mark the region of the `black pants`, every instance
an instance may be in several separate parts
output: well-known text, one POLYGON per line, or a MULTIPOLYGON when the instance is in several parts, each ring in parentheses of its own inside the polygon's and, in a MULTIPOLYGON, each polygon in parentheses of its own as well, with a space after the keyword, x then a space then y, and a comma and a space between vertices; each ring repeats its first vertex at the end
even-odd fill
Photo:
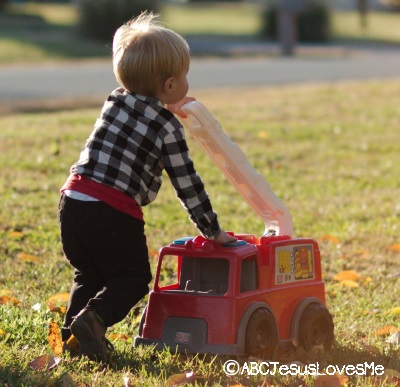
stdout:
POLYGON ((108 327, 122 320, 136 303, 147 294, 149 290, 148 285, 152 278, 148 258, 148 253, 143 221, 134 218, 117 210, 102 202, 92 202, 75 200, 62 195, 59 206, 58 218, 61 232, 61 239, 65 255, 75 270, 74 280, 71 290, 70 299, 62 331, 62 340, 66 341, 70 337, 71 333, 69 328, 73 318, 86 306, 92 306, 108 327))

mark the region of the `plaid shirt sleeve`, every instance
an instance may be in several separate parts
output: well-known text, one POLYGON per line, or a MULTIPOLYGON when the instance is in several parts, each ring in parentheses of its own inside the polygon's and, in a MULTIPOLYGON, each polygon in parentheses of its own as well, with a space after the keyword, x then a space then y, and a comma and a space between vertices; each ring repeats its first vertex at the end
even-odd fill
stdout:
POLYGON ((180 124, 180 127, 167 135, 164 139, 162 151, 162 158, 165 169, 180 200, 189 213, 190 218, 196 225, 205 237, 211 237, 219 230, 219 226, 216 213, 213 210, 208 195, 204 189, 204 185, 200 177, 196 171, 192 160, 189 155, 189 150, 184 135, 183 127, 180 124))
POLYGON ((116 89, 111 94, 103 107, 101 116, 97 121, 93 131, 87 140, 78 162, 71 167, 71 173, 82 175, 119 190, 134 198, 139 205, 143 206, 152 202, 156 197, 162 182, 162 170, 165 169, 170 178, 178 197, 188 212, 190 218, 205 237, 212 237, 219 229, 217 214, 213 211, 210 201, 200 177, 195 170, 189 155, 182 125, 176 117, 166 109, 162 105, 158 99, 130 94, 122 89, 116 89))

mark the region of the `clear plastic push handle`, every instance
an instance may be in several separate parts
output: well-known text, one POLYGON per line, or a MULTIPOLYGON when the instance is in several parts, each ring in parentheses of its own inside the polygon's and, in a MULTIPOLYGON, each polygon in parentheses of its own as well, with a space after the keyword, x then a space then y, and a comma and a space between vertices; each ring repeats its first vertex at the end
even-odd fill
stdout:
POLYGON ((182 121, 192 137, 198 142, 221 171, 227 178, 239 193, 263 220, 265 225, 264 235, 287 235, 292 236, 293 232, 293 220, 289 211, 274 194, 271 189, 269 184, 264 177, 255 171, 253 167, 249 164, 244 153, 223 131, 219 122, 207 109, 204 105, 197 101, 193 101, 183 105, 182 110, 188 115, 182 121))

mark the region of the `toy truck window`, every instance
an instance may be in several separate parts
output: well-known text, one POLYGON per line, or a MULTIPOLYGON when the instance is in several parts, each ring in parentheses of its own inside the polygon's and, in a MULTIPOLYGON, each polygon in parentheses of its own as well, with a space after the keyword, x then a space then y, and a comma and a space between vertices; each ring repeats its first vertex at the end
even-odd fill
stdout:
POLYGON ((241 271, 240 292, 242 293, 258 289, 258 283, 257 266, 256 259, 257 258, 253 257, 248 259, 243 260, 241 266, 241 271))
POLYGON ((211 295, 222 295, 226 293, 228 289, 229 267, 229 263, 227 260, 218 258, 206 258, 182 256, 181 273, 179 284, 179 289, 190 292, 201 293, 205 293, 211 295))
POLYGON ((217 258, 194 257, 186 256, 179 257, 165 255, 162 260, 159 281, 158 283, 160 290, 165 291, 189 294, 206 295, 223 295, 227 292, 229 284, 229 261, 225 259, 217 258), (178 275, 179 265, 178 266, 179 259, 181 260, 180 267, 180 275, 178 275))
POLYGON ((165 255, 162 259, 160 270, 160 275, 158 281, 158 287, 165 289, 178 289, 178 256, 165 255))

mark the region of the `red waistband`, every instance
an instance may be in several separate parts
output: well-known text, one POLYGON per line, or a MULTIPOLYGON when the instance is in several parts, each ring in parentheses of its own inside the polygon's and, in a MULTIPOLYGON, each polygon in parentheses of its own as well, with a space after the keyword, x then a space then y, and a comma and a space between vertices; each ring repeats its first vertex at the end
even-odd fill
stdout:
POLYGON ((61 189, 61 192, 68 190, 73 190, 88 195, 105 203, 120 211, 128 214, 138 219, 143 220, 143 213, 141 208, 137 203, 135 199, 116 189, 95 181, 87 177, 75 174, 71 174, 61 189))

